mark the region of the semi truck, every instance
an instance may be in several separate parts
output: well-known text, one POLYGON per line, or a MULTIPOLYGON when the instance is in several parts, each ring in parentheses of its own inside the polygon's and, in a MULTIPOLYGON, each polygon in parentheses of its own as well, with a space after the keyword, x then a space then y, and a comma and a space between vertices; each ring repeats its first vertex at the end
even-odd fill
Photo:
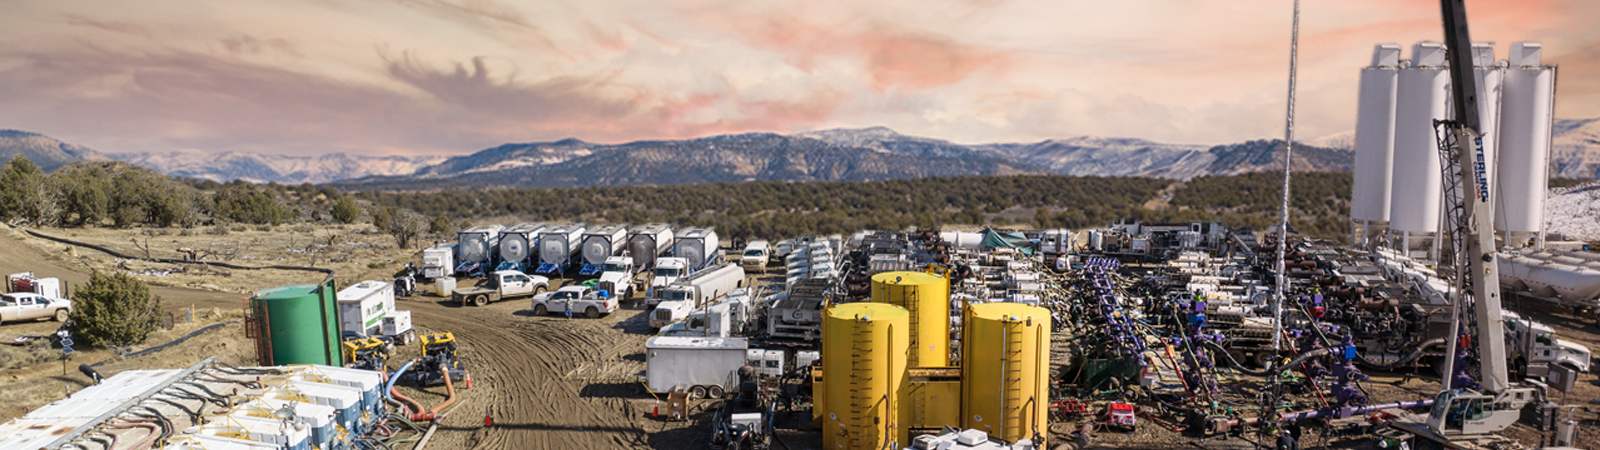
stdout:
POLYGON ((528 275, 518 271, 511 270, 495 271, 471 288, 460 288, 452 291, 452 300, 463 305, 470 303, 476 306, 485 306, 489 303, 506 298, 526 297, 546 292, 549 287, 549 281, 546 277, 535 275, 528 275))
POLYGON ((624 300, 630 299, 634 291, 634 284, 636 272, 632 257, 624 256, 613 256, 607 258, 603 266, 603 270, 595 285, 596 289, 606 290, 619 299, 624 300))
POLYGON ((501 235, 499 245, 497 249, 500 263, 496 266, 496 270, 511 270, 526 271, 533 262, 533 251, 538 242, 539 233, 548 226, 543 223, 522 223, 505 230, 501 235))
POLYGON ((607 259, 621 253, 627 244, 627 229, 625 225, 603 225, 588 229, 582 236, 581 245, 581 254, 583 265, 578 274, 584 276, 593 276, 602 272, 607 259))
POLYGON ((629 233, 627 250, 633 260, 633 266, 637 268, 652 267, 657 257, 665 254, 671 250, 674 239, 674 231, 671 225, 663 223, 649 223, 634 227, 629 233))
POLYGON ((1503 311, 1502 315, 1505 326, 1505 345, 1514 372, 1526 377, 1534 377, 1545 378, 1554 367, 1560 365, 1568 366, 1579 372, 1587 372, 1591 362, 1591 352, 1585 346, 1556 337, 1554 329, 1544 324, 1525 318, 1511 311, 1503 311))
POLYGON ((568 223, 549 227, 541 232, 538 245, 539 265, 534 273, 541 274, 554 274, 559 275, 565 273, 580 250, 580 242, 587 228, 585 223, 568 223))
POLYGON ((712 228, 691 227, 683 230, 676 235, 673 247, 673 257, 683 258, 688 262, 691 272, 696 271, 709 266, 720 259, 719 243, 717 234, 712 228))
POLYGON ((688 273, 688 263, 686 259, 675 257, 663 257, 657 259, 652 270, 652 276, 645 297, 646 306, 654 306, 660 302, 662 292, 665 287, 669 286, 688 273))
POLYGON ((480 276, 494 269, 495 250, 504 227, 497 224, 474 227, 464 231, 458 232, 457 263, 456 272, 469 274, 471 276, 480 276))
POLYGON ((684 318, 694 309, 712 303, 736 289, 743 286, 745 272, 737 265, 729 263, 722 263, 680 279, 662 290, 661 299, 649 316, 651 327, 659 329, 684 318))

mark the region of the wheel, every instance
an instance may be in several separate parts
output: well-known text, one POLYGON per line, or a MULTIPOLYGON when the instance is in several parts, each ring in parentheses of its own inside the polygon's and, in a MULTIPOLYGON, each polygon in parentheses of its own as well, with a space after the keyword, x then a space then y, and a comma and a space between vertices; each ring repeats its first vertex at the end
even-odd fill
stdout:
POLYGON ((707 391, 707 395, 711 398, 720 399, 724 397, 725 393, 724 388, 719 385, 713 385, 708 387, 707 391))
POLYGON ((600 315, 599 311, 595 306, 591 306, 586 309, 585 313, 586 317, 593 319, 594 318, 598 318, 600 315))
POLYGON ((706 398, 707 394, 707 390, 705 386, 692 386, 689 393, 691 398, 701 399, 706 398))
POLYGON ((545 305, 539 304, 534 306, 534 313, 537 315, 547 315, 548 311, 545 305))
POLYGON ((479 307, 486 306, 489 302, 487 295, 479 295, 474 297, 473 301, 474 305, 479 307))
POLYGON ((67 309, 60 309, 56 311, 54 316, 54 320, 58 322, 64 322, 67 320, 70 313, 67 309))
POLYGON ((547 290, 546 286, 537 286, 534 291, 535 296, 536 295, 545 293, 547 290))
POLYGON ((1517 358, 1514 363, 1513 372, 1517 377, 1526 379, 1527 375, 1527 361, 1523 358, 1517 358))

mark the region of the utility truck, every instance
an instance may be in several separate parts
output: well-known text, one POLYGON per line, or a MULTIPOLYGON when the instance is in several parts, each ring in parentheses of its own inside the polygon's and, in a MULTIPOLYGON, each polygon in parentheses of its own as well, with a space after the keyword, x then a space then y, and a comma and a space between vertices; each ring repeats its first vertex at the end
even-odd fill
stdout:
POLYGON ((570 305, 570 309, 576 314, 581 314, 589 318, 597 318, 604 314, 610 314, 617 309, 619 302, 616 296, 604 291, 581 285, 573 285, 563 287, 553 292, 539 294, 533 297, 531 307, 535 315, 544 315, 552 313, 564 313, 570 305))
POLYGON ((582 236, 580 251, 583 265, 579 271, 580 276, 592 276, 601 273, 608 258, 620 254, 627 244, 627 228, 623 225, 603 225, 588 229, 582 236))
POLYGON ((649 306, 654 306, 661 301, 661 296, 665 287, 669 286, 688 273, 688 262, 685 258, 669 257, 657 258, 653 269, 651 281, 647 289, 645 303, 649 306))
POLYGON ((487 277, 479 281, 474 287, 457 289, 452 292, 452 300, 464 305, 469 303, 476 306, 484 306, 491 302, 497 301, 505 298, 514 298, 531 296, 546 292, 549 287, 549 279, 543 276, 529 275, 513 270, 494 271, 487 277))
POLYGON ((66 321, 72 309, 72 301, 64 299, 55 298, 29 292, 18 292, 16 293, 0 294, 0 323, 29 320, 53 319, 57 321, 66 321))
POLYGON ((1587 372, 1591 362, 1591 352, 1585 346, 1562 339, 1557 338, 1552 328, 1539 322, 1524 318, 1512 311, 1503 311, 1506 347, 1514 372, 1523 376, 1545 378, 1555 366, 1564 365, 1572 368, 1579 372, 1587 372))
POLYGON ((623 300, 631 299, 634 289, 634 282, 636 273, 632 258, 627 256, 613 256, 607 258, 603 266, 603 270, 595 285, 596 289, 607 291, 617 298, 623 300))
POLYGON ((736 289, 743 286, 744 272, 739 266, 729 263, 723 263, 695 273, 679 280, 663 289, 661 300, 650 314, 649 319, 651 327, 659 329, 684 318, 695 309, 712 303, 736 289))

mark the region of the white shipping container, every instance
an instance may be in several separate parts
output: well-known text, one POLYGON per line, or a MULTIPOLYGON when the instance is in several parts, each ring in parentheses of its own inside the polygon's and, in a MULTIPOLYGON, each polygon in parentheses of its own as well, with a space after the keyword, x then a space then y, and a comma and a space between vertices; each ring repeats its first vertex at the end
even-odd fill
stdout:
POLYGON ((339 315, 340 330, 346 332, 356 332, 370 336, 377 335, 381 331, 382 319, 394 310, 394 290, 392 284, 380 281, 366 280, 339 291, 336 295, 339 315))
POLYGON ((736 378, 736 371, 746 363, 747 340, 743 338, 706 338, 663 336, 648 338, 646 345, 646 383, 649 390, 655 393, 667 393, 677 384, 691 386, 722 386, 726 389, 736 378))
POLYGON ((457 243, 444 243, 434 245, 422 251, 422 277, 430 279, 453 276, 455 272, 455 256, 457 243))

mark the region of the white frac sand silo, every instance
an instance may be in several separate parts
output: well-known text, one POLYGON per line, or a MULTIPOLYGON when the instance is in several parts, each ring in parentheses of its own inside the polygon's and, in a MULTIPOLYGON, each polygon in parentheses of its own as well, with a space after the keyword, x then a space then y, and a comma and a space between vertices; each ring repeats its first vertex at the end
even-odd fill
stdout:
POLYGON ((1544 205, 1548 183, 1548 169, 1555 84, 1555 66, 1540 65, 1541 47, 1539 43, 1524 42, 1512 44, 1504 79, 1499 121, 1499 146, 1498 177, 1500 192, 1496 206, 1495 229, 1504 233, 1507 247, 1523 247, 1531 238, 1537 247, 1543 245, 1544 205))
POLYGON ((1395 114, 1399 69, 1400 46, 1396 44, 1380 44, 1375 46, 1371 66, 1362 69, 1359 88, 1358 111, 1355 139, 1355 167, 1352 206, 1353 232, 1351 244, 1364 247, 1368 239, 1387 228, 1390 220, 1390 205, 1394 156, 1395 114))
POLYGON ((1395 119, 1395 136, 1390 209, 1390 228, 1397 235, 1401 249, 1409 256, 1415 248, 1426 248, 1429 260, 1437 257, 1441 208, 1441 169, 1433 120, 1448 118, 1449 76, 1445 64, 1445 48, 1441 43, 1423 42, 1414 45, 1410 66, 1399 70, 1395 119))

